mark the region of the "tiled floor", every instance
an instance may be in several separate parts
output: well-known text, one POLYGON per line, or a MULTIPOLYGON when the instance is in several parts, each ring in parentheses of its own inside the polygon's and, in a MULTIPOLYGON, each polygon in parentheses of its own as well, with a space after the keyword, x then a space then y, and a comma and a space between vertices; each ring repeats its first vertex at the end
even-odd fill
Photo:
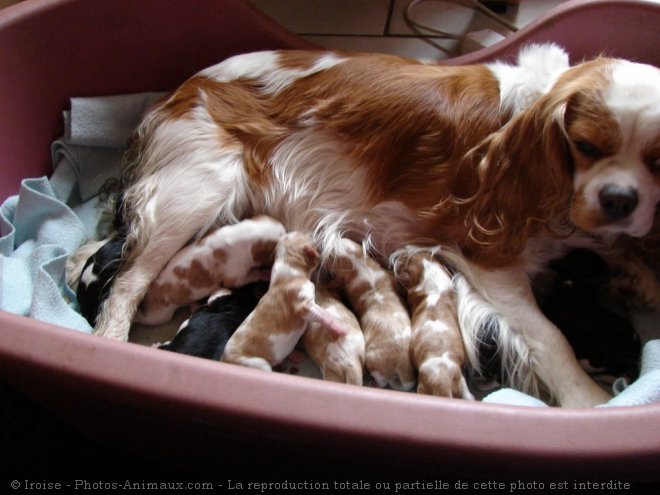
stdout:
MULTIPOLYGON (((333 48, 384 52, 431 60, 445 58, 450 55, 464 53, 479 47, 473 43, 447 40, 435 40, 448 50, 440 50, 419 39, 405 22, 403 12, 412 0, 250 0, 254 4, 287 28, 322 46, 333 48)), ((469 7, 467 0, 424 0, 412 9, 413 18, 419 22, 449 32, 466 35, 471 33, 480 32, 488 38, 498 40, 498 34, 482 32, 488 29, 507 35, 510 31, 469 7)), ((513 0, 507 7, 503 17, 520 28, 527 24, 563 0, 513 0)))
MULTIPOLYGON (((410 12, 416 21, 441 30, 461 35, 477 34, 462 42, 433 39, 445 49, 439 49, 421 40, 405 22, 403 13, 412 0, 248 0, 288 29, 324 47, 391 53, 428 60, 436 60, 471 51, 482 46, 471 41, 472 37, 482 40, 482 44, 489 44, 512 32, 468 6, 471 0, 418 0, 418 4, 410 12)), ((564 0, 508 0, 503 17, 518 27, 523 27, 564 0)), ((0 8, 16 3, 21 0, 0 0, 0 8)))

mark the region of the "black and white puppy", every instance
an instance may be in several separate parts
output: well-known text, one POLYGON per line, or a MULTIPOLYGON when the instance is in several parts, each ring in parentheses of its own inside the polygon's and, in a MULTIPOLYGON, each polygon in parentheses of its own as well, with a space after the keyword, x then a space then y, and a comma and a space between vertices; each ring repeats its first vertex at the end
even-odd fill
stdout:
POLYGON ((158 347, 170 351, 211 359, 219 360, 229 339, 241 324, 254 309, 261 298, 268 288, 268 282, 257 282, 232 290, 222 288, 210 297, 207 303, 183 322, 173 340, 158 347))
POLYGON ((99 247, 87 260, 84 265, 78 282, 76 294, 81 313, 93 327, 94 326, 102 304, 105 300, 112 286, 112 282, 120 267, 123 248, 126 241, 126 235, 120 232, 106 242, 92 243, 89 247, 99 247))
POLYGON ((551 270, 556 277, 540 302, 541 308, 548 318, 560 328, 573 348, 578 359, 591 371, 613 376, 625 376, 632 380, 637 377, 641 354, 641 343, 622 305, 612 299, 608 290, 612 277, 611 269, 604 260, 592 251, 578 248, 565 257, 550 264, 551 270))

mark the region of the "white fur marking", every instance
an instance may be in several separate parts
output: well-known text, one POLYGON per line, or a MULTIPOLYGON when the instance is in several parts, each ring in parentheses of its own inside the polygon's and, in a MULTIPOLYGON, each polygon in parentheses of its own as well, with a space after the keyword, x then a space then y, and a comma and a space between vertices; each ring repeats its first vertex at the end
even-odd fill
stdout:
POLYGON ((85 269, 80 278, 80 282, 86 286, 88 286, 93 283, 100 279, 93 273, 94 264, 92 263, 85 269))
POLYGON ((502 108, 517 113, 526 108, 539 97, 547 92, 561 74, 569 68, 568 54, 558 46, 553 44, 545 44, 543 45, 530 45, 523 48, 520 52, 517 60, 518 65, 514 66, 501 62, 496 62, 486 65, 500 82, 500 98, 502 108))
POLYGON ((267 51, 239 55, 228 59, 199 73, 200 76, 210 77, 220 82, 229 82, 239 79, 250 79, 259 81, 262 86, 261 92, 270 95, 275 95, 293 83, 298 80, 328 69, 344 61, 344 59, 332 53, 322 54, 309 69, 284 69, 279 63, 279 52, 267 51))

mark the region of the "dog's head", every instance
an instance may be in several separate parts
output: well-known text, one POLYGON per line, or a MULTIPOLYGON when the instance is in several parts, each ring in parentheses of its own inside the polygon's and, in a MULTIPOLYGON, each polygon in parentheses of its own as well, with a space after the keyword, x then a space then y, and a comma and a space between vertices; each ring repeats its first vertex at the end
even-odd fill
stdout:
POLYGON ((624 61, 603 59, 579 66, 565 75, 553 90, 565 101, 557 107, 555 118, 568 147, 572 176, 573 193, 569 217, 576 226, 587 232, 622 234, 638 237, 646 235, 652 227, 656 206, 660 200, 660 70, 651 66, 624 61))
POLYGON ((481 188, 472 211, 474 228, 471 234, 478 243, 486 244, 501 233, 508 248, 522 247, 527 237, 541 224, 547 224, 554 218, 564 218, 583 231, 593 234, 624 234, 637 237, 645 236, 652 227, 657 204, 660 200, 660 70, 652 66, 615 59, 600 58, 574 66, 564 72, 544 95, 516 115, 499 131, 488 138, 476 152, 481 188))

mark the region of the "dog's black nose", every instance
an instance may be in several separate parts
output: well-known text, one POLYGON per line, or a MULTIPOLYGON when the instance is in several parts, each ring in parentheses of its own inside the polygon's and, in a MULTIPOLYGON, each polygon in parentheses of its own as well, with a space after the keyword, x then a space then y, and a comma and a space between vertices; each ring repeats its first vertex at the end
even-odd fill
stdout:
POLYGON ((628 217, 634 211, 638 204, 639 198, 636 189, 629 187, 624 187, 613 184, 607 184, 599 191, 599 201, 603 212, 611 221, 619 220, 628 217))

